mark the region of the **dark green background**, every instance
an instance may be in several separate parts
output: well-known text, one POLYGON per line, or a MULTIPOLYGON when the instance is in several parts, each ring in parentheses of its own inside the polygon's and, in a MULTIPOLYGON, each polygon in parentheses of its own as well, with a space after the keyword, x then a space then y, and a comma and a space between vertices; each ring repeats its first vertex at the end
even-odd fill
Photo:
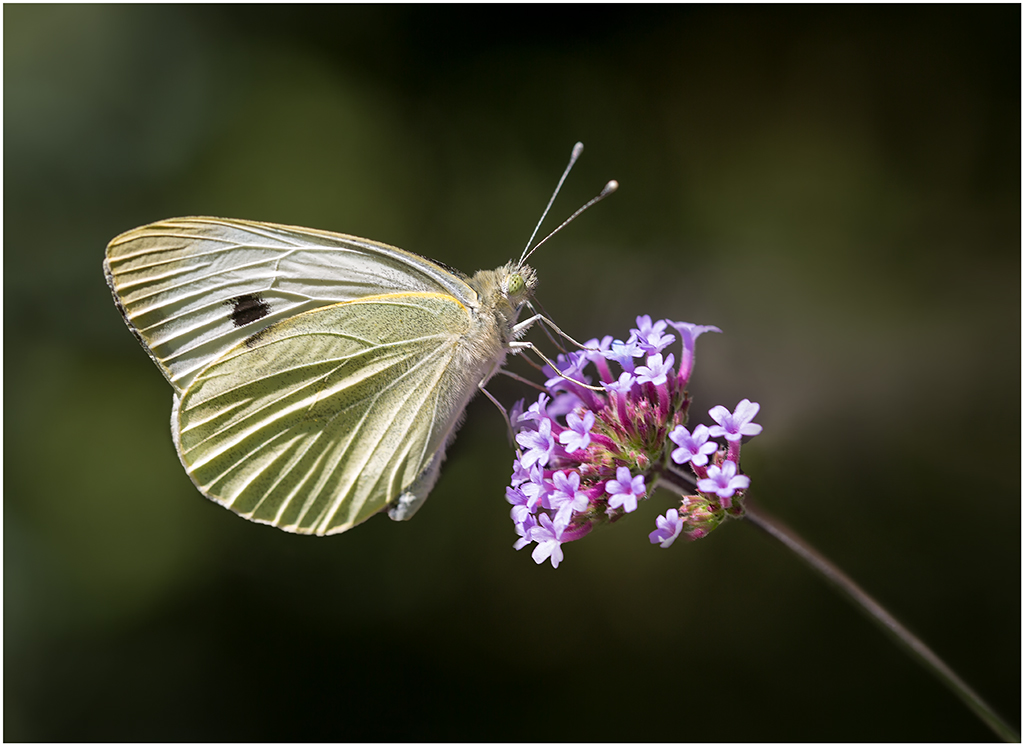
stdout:
MULTIPOLYGON (((795 527, 905 621, 1016 726, 1020 715, 1020 6, 944 7, 250 7, 4 6, 4 739, 9 740, 985 740, 991 734, 955 699, 780 546, 742 522, 665 552, 646 540, 671 497, 660 492, 632 518, 569 546, 557 572, 517 552, 503 492, 511 462, 500 418, 486 401, 475 401, 431 499, 415 520, 398 525, 380 517, 343 536, 313 540, 250 524, 201 498, 180 467, 167 432, 171 390, 122 324, 101 276, 102 248, 115 234, 159 218, 201 213, 314 226, 380 239, 471 271, 518 256, 576 139, 588 147, 551 216, 552 226, 615 177, 622 189, 537 253, 541 303, 571 335, 626 334, 637 313, 719 325, 726 334, 702 337, 692 387, 697 413, 747 397, 761 403, 764 432, 743 449, 759 502, 795 527)), ((528 392, 504 380, 491 387, 507 404, 528 392)))

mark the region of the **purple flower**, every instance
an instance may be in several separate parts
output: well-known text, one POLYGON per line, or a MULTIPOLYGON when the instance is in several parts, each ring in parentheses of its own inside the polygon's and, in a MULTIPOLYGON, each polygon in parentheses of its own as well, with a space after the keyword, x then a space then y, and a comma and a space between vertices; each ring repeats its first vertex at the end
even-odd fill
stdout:
POLYGON ((613 340, 612 336, 608 335, 603 337, 600 341, 594 338, 585 342, 584 347, 591 349, 583 350, 583 354, 592 362, 596 363, 605 359, 607 351, 610 350, 613 340))
POLYGON ((649 534, 649 539, 652 544, 660 542, 661 548, 668 548, 680 534, 685 524, 685 517, 680 517, 677 509, 673 508, 668 510, 665 516, 657 516, 656 521, 657 529, 649 534))
POLYGON ((536 519, 531 515, 526 515, 522 522, 516 521, 515 526, 516 531, 521 538, 514 543, 514 549, 518 551, 533 541, 531 534, 536 527, 536 519))
POLYGON ((707 325, 698 325, 686 322, 678 322, 668 321, 680 334, 683 349, 678 374, 679 380, 685 383, 692 373, 696 340, 702 333, 709 332, 722 333, 718 327, 707 325))
POLYGON ((604 384, 604 388, 608 391, 619 394, 624 397, 630 393, 636 381, 634 374, 629 372, 622 372, 619 377, 618 380, 604 384))
POLYGON ((563 558, 563 553, 561 549, 563 531, 565 527, 553 522, 547 514, 540 514, 540 525, 533 527, 529 534, 531 540, 537 542, 538 546, 533 550, 532 557, 537 564, 541 564, 550 557, 552 566, 556 568, 563 558))
POLYGON ((585 450, 591 441, 589 433, 595 422, 595 416, 593 412, 586 410, 582 418, 573 411, 568 413, 566 421, 568 426, 559 436, 559 442, 564 445, 567 453, 572 453, 578 450, 585 450))
POLYGON ((639 501, 647 496, 646 478, 654 479, 668 465, 690 464, 698 482, 698 491, 658 519, 649 539, 667 549, 677 538, 694 539, 704 536, 728 518, 739 516, 731 501, 741 499, 751 480, 739 471, 742 438, 759 433, 763 428, 753 422, 760 406, 745 399, 731 412, 720 406, 711 411, 714 427, 699 425, 690 430, 681 425, 693 407, 686 387, 693 369, 694 341, 703 333, 719 328, 658 319, 638 315, 637 328, 631 329, 627 342, 608 336, 588 340, 583 350, 558 354, 542 369, 547 387, 534 403, 519 401, 510 411, 516 449, 511 482, 505 490, 517 536, 516 550, 531 544, 533 561, 558 567, 564 559, 562 546, 639 509, 639 501), (677 336, 682 344, 681 354, 667 348, 677 336), (592 379, 599 381, 604 390, 578 384, 592 379))
POLYGON ((631 333, 634 338, 638 340, 646 338, 649 334, 659 334, 664 331, 668 321, 662 320, 653 323, 650 315, 645 314, 636 317, 637 328, 631 329, 631 333))
POLYGON ((600 341, 595 338, 587 341, 584 346, 591 349, 583 350, 583 353, 590 362, 594 364, 598 371, 600 379, 603 383, 614 379, 608 364, 607 354, 610 350, 613 340, 612 336, 604 336, 600 341))
POLYGON ((544 480, 543 471, 539 466, 535 466, 530 473, 530 481, 523 483, 520 487, 520 491, 526 496, 527 500, 526 505, 531 513, 535 512, 538 505, 545 508, 549 507, 548 497, 553 489, 552 483, 545 479, 544 480))
POLYGON ((513 406, 509 412, 509 420, 512 427, 518 427, 524 413, 525 399, 519 399, 513 406))
POLYGON ((518 458, 513 461, 513 472, 511 480, 511 487, 517 487, 530 479, 529 471, 523 467, 519 459, 518 458))
POLYGON ((755 436, 762 431, 762 426, 751 422, 759 410, 759 404, 750 402, 747 398, 738 403, 734 413, 730 413, 728 409, 720 405, 716 406, 709 411, 709 415, 719 424, 709 427, 711 437, 723 437, 730 441, 740 441, 743 436, 755 436))
POLYGON ((697 425, 692 434, 683 426, 679 425, 669 434, 669 438, 680 447, 672 451, 671 457, 674 462, 681 465, 689 462, 693 465, 698 467, 706 465, 708 461, 708 456, 716 452, 718 448, 717 443, 707 442, 709 437, 709 429, 703 425, 697 425))
POLYGON ((523 468, 529 468, 535 464, 546 465, 550 458, 555 445, 555 440, 552 434, 552 421, 546 418, 541 421, 537 431, 521 431, 516 436, 516 442, 527 448, 521 459, 523 468))
POLYGON ((688 322, 676 322, 668 320, 667 323, 675 328, 680 334, 685 347, 692 347, 697 337, 706 332, 711 332, 722 333, 718 327, 711 325, 699 325, 688 322))
POLYGON ((550 396, 542 392, 538 397, 538 401, 531 405, 526 412, 523 412, 516 417, 512 418, 512 424, 521 427, 528 423, 532 423, 538 421, 549 418, 546 409, 547 404, 550 400, 550 396))
POLYGON ((589 379, 581 374, 581 370, 586 364, 588 360, 585 354, 578 352, 573 352, 566 354, 558 354, 554 365, 558 372, 546 364, 543 369, 543 373, 550 376, 544 386, 550 390, 558 388, 564 388, 572 384, 565 378, 569 378, 589 384, 589 379))
POLYGON ((732 497, 737 490, 746 490, 750 484, 749 477, 737 473, 736 462, 725 460, 720 467, 713 465, 707 468, 707 478, 699 480, 697 486, 698 490, 709 494, 713 493, 718 496, 726 508, 730 507, 732 497))
POLYGON ((506 487, 506 500, 513 506, 510 513, 513 521, 518 524, 522 522, 532 511, 528 504, 528 497, 519 489, 511 487, 506 487))
POLYGON ((617 381, 611 381, 604 384, 604 389, 614 395, 610 397, 615 406, 615 410, 620 420, 624 422, 628 419, 627 403, 636 381, 635 377, 632 373, 626 372, 622 372, 617 381))
POLYGON ((579 491, 580 481, 580 473, 573 471, 566 472, 560 471, 554 473, 553 480, 554 489, 549 496, 550 508, 556 510, 554 524, 564 526, 568 525, 574 512, 585 510, 590 504, 586 493, 579 491))
POLYGON ((632 476, 629 469, 621 465, 617 470, 616 480, 609 480, 606 484, 606 492, 611 495, 608 502, 609 507, 616 509, 622 507, 628 513, 637 510, 637 497, 645 495, 645 487, 643 475, 632 476))
POLYGON ((661 321, 655 326, 652 322, 651 316, 649 314, 645 314, 636 317, 637 329, 630 330, 639 334, 645 334, 650 331, 656 326, 663 330, 666 322, 661 321))
POLYGON ((616 362, 628 373, 632 373, 635 365, 634 358, 641 357, 644 353, 632 338, 625 343, 620 340, 616 340, 612 343, 611 348, 606 354, 607 358, 616 362))
POLYGON ((662 354, 658 353, 648 357, 647 365, 637 367, 635 371, 638 383, 643 384, 649 382, 656 386, 662 385, 666 383, 668 374, 672 372, 672 367, 675 361, 674 357, 671 353, 663 362, 662 354))
POLYGON ((565 415, 578 407, 586 407, 585 403, 577 394, 569 392, 558 392, 553 401, 549 406, 546 411, 549 417, 555 418, 565 415))
POLYGON ((637 316, 636 322, 639 328, 632 330, 631 337, 646 354, 658 354, 675 339, 674 335, 663 333, 668 322, 664 319, 652 324, 650 315, 637 316))

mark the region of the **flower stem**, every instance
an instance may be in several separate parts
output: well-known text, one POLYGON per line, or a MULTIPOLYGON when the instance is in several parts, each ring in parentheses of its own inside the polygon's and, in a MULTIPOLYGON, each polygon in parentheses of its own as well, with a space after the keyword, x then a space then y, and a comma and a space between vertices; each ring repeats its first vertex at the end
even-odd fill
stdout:
POLYGON ((659 479, 657 485, 667 488, 679 495, 684 496, 689 494, 696 489, 696 480, 691 474, 687 474, 677 470, 667 465, 662 465, 654 469, 659 479))
POLYGON ((836 588, 844 593, 927 669, 945 684, 987 725, 1005 742, 1020 742, 1020 735, 997 714, 926 645, 902 625, 849 577, 794 533, 791 529, 753 505, 747 500, 745 506, 745 518, 790 549, 836 588))

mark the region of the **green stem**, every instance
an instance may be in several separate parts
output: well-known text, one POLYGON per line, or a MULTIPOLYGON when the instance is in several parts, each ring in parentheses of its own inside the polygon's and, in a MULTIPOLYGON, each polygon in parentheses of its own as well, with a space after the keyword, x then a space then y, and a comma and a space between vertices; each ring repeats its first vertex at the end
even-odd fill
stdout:
MULTIPOLYGON (((1007 723, 961 679, 929 648, 899 622, 849 577, 786 526, 753 505, 748 498, 743 503, 744 517, 760 529, 782 543, 857 605, 877 624, 922 665, 949 688, 990 728, 1004 741, 1009 743, 1020 742, 1020 735, 1007 723)), ((688 475, 667 468, 660 475, 658 484, 682 495, 688 494, 692 489, 688 475)))
POLYGON ((928 647, 899 622, 849 577, 778 520, 769 516, 760 509, 745 502, 745 518, 790 549, 837 589, 845 594, 900 645, 949 688, 990 728, 1005 742, 1020 742, 1020 735, 1007 723, 961 679, 928 647))

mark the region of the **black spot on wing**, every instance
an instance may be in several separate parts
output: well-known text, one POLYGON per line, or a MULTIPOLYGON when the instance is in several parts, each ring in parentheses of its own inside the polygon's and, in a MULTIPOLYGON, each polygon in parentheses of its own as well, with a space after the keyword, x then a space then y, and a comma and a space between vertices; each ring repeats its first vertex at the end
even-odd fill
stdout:
POLYGON ((252 323, 268 315, 270 310, 269 306, 259 294, 245 294, 231 299, 228 301, 233 307, 231 314, 231 320, 235 327, 241 327, 252 323))

